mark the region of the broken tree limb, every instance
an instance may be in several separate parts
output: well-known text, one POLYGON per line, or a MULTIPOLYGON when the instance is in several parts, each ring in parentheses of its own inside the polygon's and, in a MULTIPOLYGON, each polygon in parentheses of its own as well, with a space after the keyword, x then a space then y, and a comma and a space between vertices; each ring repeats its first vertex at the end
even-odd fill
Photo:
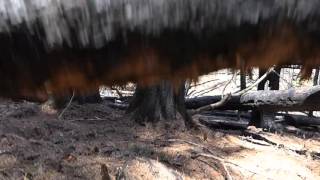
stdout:
MULTIPOLYGON (((187 109, 197 109, 204 106, 215 103, 221 101, 221 96, 202 96, 204 97, 192 98, 186 99, 186 105, 187 109)), ((222 105, 224 106, 216 107, 216 109, 221 110, 236 110, 244 107, 240 105, 240 96, 231 96, 230 100, 224 103, 226 104, 222 105)), ((247 108, 250 109, 250 108, 251 107, 247 108)))
POLYGON ((212 104, 207 105, 202 107, 197 108, 199 109, 193 110, 189 113, 192 115, 197 114, 201 112, 209 110, 213 110, 223 105, 230 100, 231 96, 231 93, 230 93, 226 95, 224 95, 224 93, 227 87, 232 81, 235 77, 236 74, 234 73, 232 77, 226 84, 223 89, 221 97, 221 100, 212 104))
POLYGON ((207 105, 194 110, 189 113, 192 115, 197 114, 201 112, 209 110, 213 110, 221 106, 222 106, 231 99, 231 94, 229 94, 225 95, 225 96, 221 98, 221 100, 212 104, 207 105))
POLYGON ((219 116, 235 118, 238 120, 245 119, 249 119, 251 118, 251 114, 252 113, 248 112, 243 111, 239 113, 238 111, 230 110, 223 110, 225 111, 219 110, 215 110, 213 111, 209 111, 201 113, 201 115, 214 116, 219 116))

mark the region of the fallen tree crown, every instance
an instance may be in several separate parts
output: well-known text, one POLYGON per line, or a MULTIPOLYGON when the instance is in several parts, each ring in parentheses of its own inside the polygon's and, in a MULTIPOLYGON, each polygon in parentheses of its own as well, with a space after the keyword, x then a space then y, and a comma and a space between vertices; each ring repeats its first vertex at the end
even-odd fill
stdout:
POLYGON ((0 60, 0 95, 5 96, 34 96, 46 98, 48 91, 62 94, 70 92, 70 90, 89 91, 103 84, 119 84, 131 81, 143 84, 151 84, 166 78, 174 82, 190 78, 194 79, 202 74, 223 68, 239 68, 240 61, 244 61, 247 68, 255 66, 264 68, 277 64, 300 64, 304 65, 306 75, 310 74, 310 69, 320 64, 319 55, 319 42, 320 2, 316 0, 169 0, 96 0, 92 1, 80 0, 67 0, 63 1, 53 0, 44 1, 12 0, 0 0, 0 46, 2 53, 0 60))

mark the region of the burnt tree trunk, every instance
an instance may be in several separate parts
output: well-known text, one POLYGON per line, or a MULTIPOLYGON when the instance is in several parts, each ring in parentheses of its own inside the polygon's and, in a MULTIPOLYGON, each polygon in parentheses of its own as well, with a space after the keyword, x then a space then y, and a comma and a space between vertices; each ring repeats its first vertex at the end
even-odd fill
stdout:
MULTIPOLYGON (((263 109, 258 108, 254 108, 252 112, 253 117, 250 123, 250 125, 253 125, 257 127, 262 127, 270 129, 273 125, 273 119, 274 115, 270 112, 265 112, 261 110, 263 109)), ((280 67, 276 67, 275 69, 274 67, 274 72, 271 72, 263 81, 258 84, 258 90, 265 90, 265 85, 268 80, 269 82, 269 89, 272 90, 279 90, 280 86, 280 77, 281 69, 280 67)), ((266 72, 266 70, 260 69, 259 70, 259 77, 263 76, 266 72)))
POLYGON ((244 61, 242 59, 241 63, 240 76, 240 89, 242 90, 246 89, 246 73, 244 61))
MULTIPOLYGON (((316 68, 315 74, 313 80, 313 86, 314 86, 318 85, 319 75, 319 68, 316 68)), ((313 111, 309 111, 309 112, 308 116, 311 117, 313 117, 313 111)))
MULTIPOLYGON (((269 86, 270 90, 279 90, 280 81, 280 77, 279 77, 281 70, 280 66, 273 69, 276 72, 271 72, 265 79, 258 84, 258 90, 265 90, 265 85, 269 80, 269 86)), ((259 69, 259 78, 265 74, 266 72, 267 71, 263 69, 259 69)))
POLYGON ((178 90, 174 89, 170 82, 166 81, 162 81, 162 82, 156 85, 147 87, 141 87, 138 85, 133 98, 130 103, 129 107, 127 111, 128 113, 132 113, 134 120, 139 123, 150 122, 158 122, 163 120, 166 121, 171 121, 176 119, 178 113, 183 117, 185 121, 187 126, 191 126, 191 117, 187 113, 185 106, 185 87, 184 83, 180 86, 178 90))

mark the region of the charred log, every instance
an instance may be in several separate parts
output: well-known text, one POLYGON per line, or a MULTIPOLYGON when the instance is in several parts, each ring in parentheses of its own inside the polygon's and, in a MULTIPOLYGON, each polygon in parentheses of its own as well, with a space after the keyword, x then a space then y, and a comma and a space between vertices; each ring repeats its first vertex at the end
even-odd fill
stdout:
POLYGON ((318 117, 310 117, 301 115, 297 115, 288 114, 284 115, 284 119, 289 125, 300 126, 306 125, 308 126, 313 125, 320 126, 320 118, 318 117))
MULTIPOLYGON (((222 106, 216 109, 223 110, 251 110, 255 108, 269 109, 276 111, 304 111, 313 110, 315 111, 320 109, 320 86, 315 86, 311 88, 301 88, 285 90, 275 90, 255 91, 244 94, 240 96, 232 96, 231 99, 222 106)), ((191 98, 186 100, 186 107, 189 109, 196 109, 203 106, 215 103, 221 100, 221 96, 205 96, 203 97, 195 98, 191 98)))
MULTIPOLYGON (((230 101, 226 102, 223 106, 218 107, 217 109, 222 110, 252 110, 252 116, 250 124, 259 127, 265 128, 269 130, 277 130, 282 129, 274 122, 275 116, 276 111, 308 111, 313 110, 315 111, 320 109, 320 86, 315 86, 309 89, 293 89, 277 91, 275 90, 258 91, 252 92, 247 93, 240 96, 233 96, 230 101)), ((197 108, 218 102, 221 100, 221 96, 213 96, 209 97, 205 97, 190 99, 186 100, 186 108, 197 108)))
POLYGON ((208 116, 202 115, 199 117, 199 121, 204 124, 205 124, 210 127, 214 127, 232 129, 246 129, 249 123, 249 121, 242 120, 238 120, 237 118, 228 117, 218 116, 208 116))

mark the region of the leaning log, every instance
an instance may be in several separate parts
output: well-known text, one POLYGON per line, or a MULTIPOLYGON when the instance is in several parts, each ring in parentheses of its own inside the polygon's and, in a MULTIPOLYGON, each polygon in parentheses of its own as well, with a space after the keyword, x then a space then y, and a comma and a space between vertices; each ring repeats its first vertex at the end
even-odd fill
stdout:
MULTIPOLYGON (((315 111, 320 110, 320 86, 315 86, 308 88, 293 88, 286 90, 269 90, 257 91, 249 92, 240 96, 232 96, 230 101, 227 102, 223 105, 217 108, 219 110, 244 110, 261 109, 273 111, 315 111)), ((196 109, 203 106, 215 103, 221 100, 221 96, 207 96, 205 97, 195 98, 191 98, 186 100, 186 107, 189 109, 196 109)))
POLYGON ((319 42, 320 18, 320 0, 314 0, 89 0, 0 0, 0 95, 19 98, 28 97, 47 99, 48 92, 56 94, 68 94, 73 90, 87 93, 95 89, 100 85, 124 84, 129 81, 147 85, 158 83, 162 80, 172 80, 177 86, 183 80, 188 78, 195 79, 200 75, 224 68, 240 68, 241 59, 247 68, 255 66, 265 68, 274 65, 302 64, 308 71, 314 66, 320 66, 319 42))

